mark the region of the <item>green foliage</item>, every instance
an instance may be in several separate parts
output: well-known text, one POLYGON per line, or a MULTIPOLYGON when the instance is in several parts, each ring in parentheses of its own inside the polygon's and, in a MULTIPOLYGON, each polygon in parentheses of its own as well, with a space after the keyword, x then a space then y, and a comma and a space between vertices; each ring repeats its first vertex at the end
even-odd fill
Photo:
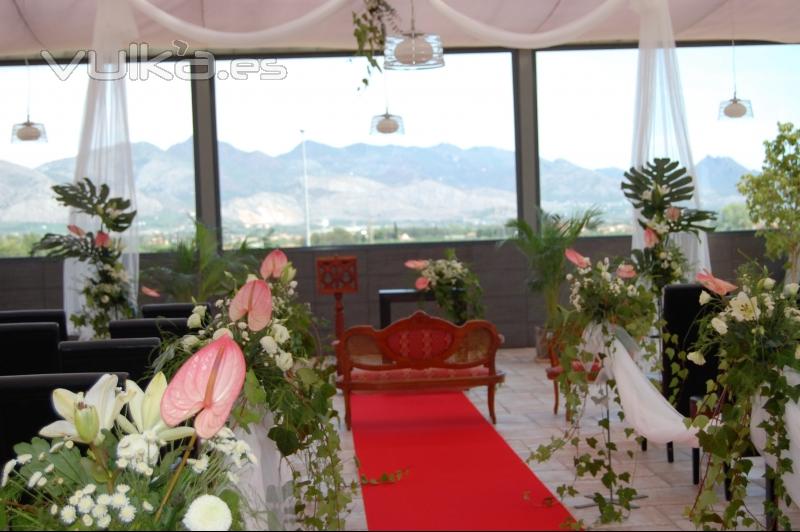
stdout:
POLYGON ((248 272, 257 267, 257 261, 250 251, 246 238, 237 249, 220 254, 215 233, 198 221, 194 239, 178 241, 170 264, 151 267, 143 271, 141 277, 142 284, 155 289, 161 294, 165 301, 187 302, 192 300, 208 301, 228 293, 235 284, 242 281, 248 272))
POLYGON ((764 227, 756 233, 765 238, 767 253, 770 258, 776 259, 786 257, 787 278, 791 282, 797 282, 800 278, 800 128, 795 129, 792 123, 778 123, 779 133, 773 141, 764 141, 765 155, 761 173, 744 175, 738 185, 739 192, 745 196, 751 219, 764 227))
POLYGON ((364 10, 360 12, 352 12, 352 19, 354 27, 353 34, 356 39, 357 45, 356 55, 365 56, 368 62, 367 75, 362 81, 364 87, 368 86, 371 68, 382 70, 374 56, 382 55, 384 48, 387 31, 387 23, 395 30, 397 13, 390 3, 386 0, 364 0, 364 10))
MULTIPOLYGON (((714 310, 702 319, 699 326, 699 338, 693 359, 718 356, 720 373, 716 381, 708 381, 708 392, 699 408, 700 415, 690 423, 699 429, 698 439, 708 458, 698 494, 689 514, 696 526, 705 528, 733 529, 755 525, 754 513, 747 507, 748 473, 752 467, 752 460, 746 457, 751 451, 751 425, 757 422, 757 430, 762 431, 767 442, 761 454, 775 457, 775 467, 767 469, 767 475, 775 481, 776 500, 787 506, 791 503, 781 476, 793 470, 785 419, 785 409, 788 402, 800 400, 800 376, 800 311, 797 306, 797 285, 781 286, 768 277, 768 271, 753 264, 747 264, 740 269, 738 278, 741 291, 723 298, 711 298, 706 305, 712 305, 714 310), (716 499, 715 488, 726 479, 730 482, 731 500, 723 505, 716 499), (753 421, 753 414, 763 412, 759 421, 753 421)), ((781 507, 768 500, 764 504, 764 512, 777 520, 779 528, 790 531, 791 524, 781 507)))
POLYGON ((583 213, 564 218, 557 214, 550 214, 537 209, 540 230, 536 231, 523 219, 508 220, 505 227, 514 231, 515 235, 502 243, 512 242, 528 259, 529 276, 528 281, 530 291, 544 293, 547 315, 546 328, 552 329, 555 324, 559 293, 566 274, 566 261, 564 252, 573 245, 583 231, 596 229, 601 222, 599 209, 592 208, 583 213))
POLYGON ((746 204, 740 203, 731 203, 726 205, 720 210, 718 222, 716 228, 719 231, 749 230, 754 228, 753 222, 750 218, 749 212, 746 204))

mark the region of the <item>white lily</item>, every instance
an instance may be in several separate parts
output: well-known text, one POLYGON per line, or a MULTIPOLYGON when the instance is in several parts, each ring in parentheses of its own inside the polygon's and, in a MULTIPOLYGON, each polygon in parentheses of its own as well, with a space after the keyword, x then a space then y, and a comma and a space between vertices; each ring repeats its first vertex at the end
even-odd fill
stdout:
POLYGON ((52 423, 40 430, 39 435, 50 438, 63 438, 84 443, 100 444, 104 439, 103 430, 109 430, 113 427, 115 418, 129 399, 128 393, 118 393, 116 389, 118 379, 116 375, 104 374, 85 394, 82 392, 77 394, 65 389, 57 389, 53 391, 52 399, 55 410, 63 419, 52 423), (91 441, 87 441, 80 436, 76 427, 76 412, 88 408, 94 408, 97 414, 98 430, 91 441))
POLYGON ((166 377, 160 372, 152 378, 144 392, 136 383, 130 380, 126 384, 126 392, 131 396, 128 405, 128 412, 133 422, 121 414, 116 417, 117 424, 129 435, 138 434, 146 436, 150 441, 166 442, 184 438, 192 435, 195 430, 191 427, 179 427, 171 428, 161 419, 160 404, 168 385, 166 377))

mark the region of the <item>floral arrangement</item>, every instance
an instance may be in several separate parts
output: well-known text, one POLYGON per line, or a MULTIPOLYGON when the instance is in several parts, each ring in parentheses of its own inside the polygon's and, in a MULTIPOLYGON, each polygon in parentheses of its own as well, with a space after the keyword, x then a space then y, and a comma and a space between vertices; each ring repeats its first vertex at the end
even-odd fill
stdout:
POLYGON ((3 529, 76 530, 175 530, 180 526, 189 530, 225 530, 242 527, 240 495, 236 488, 237 471, 257 461, 246 442, 237 439, 226 425, 233 404, 241 392, 244 379, 244 358, 237 345, 228 338, 220 338, 190 358, 168 385, 163 373, 156 374, 144 391, 133 381, 126 382, 124 391, 118 388, 117 375, 104 375, 84 394, 57 388, 52 394, 55 411, 63 418, 41 429, 40 434, 52 442, 39 438, 15 446, 16 457, 4 465, 0 487, 0 525, 3 529), (183 424, 194 417, 194 427, 183 424))
POLYGON ((678 204, 691 200, 694 194, 693 179, 679 163, 666 158, 656 158, 652 163, 648 163, 640 169, 632 168, 627 172, 621 187, 625 195, 639 212, 638 222, 644 231, 644 250, 633 250, 633 257, 636 268, 644 278, 650 281, 653 291, 660 297, 664 287, 669 284, 683 281, 686 260, 678 247, 670 240, 670 236, 677 233, 686 232, 698 235, 701 231, 706 232, 714 230, 703 222, 715 220, 716 216, 712 211, 699 210, 683 207, 678 204))
POLYGON ((49 256, 72 258, 88 263, 92 268, 92 274, 86 279, 81 293, 86 300, 80 312, 69 316, 72 323, 79 328, 87 327, 91 329, 95 338, 105 338, 109 336, 108 327, 111 320, 129 318, 135 314, 131 302, 131 296, 128 276, 120 259, 123 251, 121 240, 113 237, 109 233, 121 233, 131 227, 137 211, 130 211, 130 200, 110 196, 109 187, 104 184, 97 188, 89 178, 74 184, 53 186, 59 203, 98 219, 100 224, 97 232, 86 231, 75 225, 68 225, 69 234, 64 235, 48 233, 32 248, 32 253, 43 251, 49 256))
MULTIPOLYGON (((539 446, 529 459, 542 463, 552 459, 554 453, 569 444, 575 447, 574 463, 577 479, 588 475, 601 480, 608 493, 595 492, 590 498, 599 506, 601 523, 609 523, 622 520, 624 511, 629 511, 637 492, 631 485, 632 478, 629 472, 617 473, 614 468, 614 453, 618 450, 617 443, 612 440, 611 425, 611 404, 619 405, 619 397, 613 379, 605 380, 606 386, 597 387, 597 396, 590 397, 590 381, 597 377, 601 369, 604 353, 589 351, 590 347, 585 343, 585 331, 598 327, 605 343, 602 347, 607 354, 613 341, 615 327, 624 328, 633 338, 645 336, 657 318, 654 294, 637 281, 638 274, 634 266, 622 260, 605 258, 592 265, 590 259, 569 248, 565 253, 566 259, 575 266, 575 273, 569 273, 571 310, 565 312, 558 336, 562 345, 559 354, 560 366, 565 369, 558 377, 559 387, 564 395, 569 423, 563 435, 552 438, 550 442, 539 446), (601 433, 581 438, 582 418, 589 400, 597 404, 605 405, 606 415, 597 422, 601 433), (586 445, 590 451, 581 450, 582 443, 586 445)), ((573 481, 559 486, 556 492, 562 497, 579 495, 573 481)), ((615 414, 619 421, 625 421, 624 412, 618 407, 615 414)), ((625 437, 633 437, 633 429, 625 428, 625 437)), ((572 523, 574 527, 585 528, 584 523, 572 523)))
POLYGON ((380 66, 374 56, 383 54, 387 31, 387 23, 393 30, 398 31, 397 24, 398 15, 393 6, 386 0, 363 0, 364 5, 362 12, 352 12, 352 19, 354 27, 353 34, 356 39, 357 49, 357 55, 365 56, 368 62, 367 69, 367 76, 362 79, 363 86, 367 88, 372 67, 381 71, 380 66))
MULTIPOLYGON (((692 424, 699 429, 698 438, 708 458, 698 495, 689 515, 697 526, 730 529, 753 526, 757 522, 746 506, 747 475, 752 465, 746 457, 749 453, 754 431, 763 434, 766 441, 762 454, 774 459, 773 465, 767 468, 767 477, 774 480, 776 500, 787 505, 791 503, 781 476, 793 469, 784 414, 787 403, 800 400, 800 387, 793 385, 791 376, 800 370, 800 311, 797 304, 798 284, 792 283, 782 286, 769 277, 767 270, 749 263, 741 268, 738 277, 739 287, 703 272, 697 278, 706 288, 699 301, 714 308, 701 320, 698 344, 686 357, 697 365, 705 364, 708 356, 718 356, 720 373, 715 381, 709 381, 707 393, 692 424), (729 481, 731 499, 720 511, 715 487, 725 479, 729 481)), ((790 530, 792 525, 780 506, 767 499, 764 504, 765 515, 776 520, 780 528, 790 530)))
POLYGON ((445 258, 436 260, 409 260, 405 262, 405 266, 419 274, 415 282, 415 288, 419 291, 432 291, 437 303, 452 321, 458 324, 462 324, 471 319, 479 319, 483 317, 483 308, 481 302, 482 291, 477 276, 462 262, 458 260, 454 251, 451 247, 445 251, 445 258))
POLYGON ((232 415, 240 429, 248 431, 269 415, 273 416, 268 428, 268 435, 292 469, 292 480, 288 489, 292 491, 297 522, 304 529, 341 529, 344 525, 343 519, 356 485, 343 480, 343 465, 339 456, 340 442, 335 422, 338 415, 331 404, 336 389, 331 381, 336 366, 325 364, 323 357, 318 357, 318 341, 314 334, 315 323, 308 306, 297 302, 296 271, 282 250, 273 250, 262 262, 258 276, 252 274, 228 296, 216 301, 210 314, 205 305, 198 305, 187 321, 193 333, 164 344, 154 368, 171 376, 189 358, 222 340, 243 352, 244 376, 244 394, 233 407, 232 415))

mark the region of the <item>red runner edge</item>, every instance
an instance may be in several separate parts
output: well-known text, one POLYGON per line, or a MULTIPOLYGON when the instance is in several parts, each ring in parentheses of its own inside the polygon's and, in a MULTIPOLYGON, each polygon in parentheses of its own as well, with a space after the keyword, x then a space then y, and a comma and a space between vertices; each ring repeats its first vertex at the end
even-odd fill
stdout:
POLYGON ((363 475, 379 484, 362 486, 368 530, 560 530, 573 519, 571 515, 504 440, 463 393, 458 392, 409 394, 352 394, 352 427, 356 454, 363 475), (403 471, 400 480, 393 482, 380 482, 381 476, 403 471))

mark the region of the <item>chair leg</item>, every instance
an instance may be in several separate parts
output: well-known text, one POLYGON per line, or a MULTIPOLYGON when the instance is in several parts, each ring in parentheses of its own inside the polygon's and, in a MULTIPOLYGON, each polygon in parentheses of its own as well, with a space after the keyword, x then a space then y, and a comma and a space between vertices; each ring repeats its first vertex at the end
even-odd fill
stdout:
POLYGON ((726 462, 723 467, 724 472, 725 476, 724 483, 724 488, 725 498, 727 502, 730 502, 732 498, 731 487, 731 481, 728 475, 729 470, 729 466, 726 462))
POLYGON ((667 454, 668 462, 670 463, 674 463, 674 446, 673 442, 668 442, 667 445, 667 454))
POLYGON ((554 386, 554 415, 558 415, 559 403, 559 394, 558 383, 559 382, 555 381, 553 382, 554 386))
POLYGON ((641 450, 644 452, 646 452, 648 447, 648 442, 646 438, 642 438, 641 445, 641 450))
MULTIPOLYGON (((775 482, 774 478, 769 478, 770 469, 768 465, 766 474, 765 472, 766 482, 766 500, 771 502, 777 506, 779 502, 776 497, 775 490, 775 482)), ((770 531, 774 531, 778 530, 776 517, 773 515, 768 515, 766 521, 766 530, 770 531)))
POLYGON ((345 424, 347 431, 351 430, 351 406, 350 395, 351 393, 349 389, 344 389, 345 414, 345 424))
POLYGON ((493 424, 496 424, 495 405, 495 384, 488 384, 488 404, 490 416, 493 424))
POLYGON ((692 448, 692 463, 693 485, 699 485, 700 481, 700 448, 692 448))

